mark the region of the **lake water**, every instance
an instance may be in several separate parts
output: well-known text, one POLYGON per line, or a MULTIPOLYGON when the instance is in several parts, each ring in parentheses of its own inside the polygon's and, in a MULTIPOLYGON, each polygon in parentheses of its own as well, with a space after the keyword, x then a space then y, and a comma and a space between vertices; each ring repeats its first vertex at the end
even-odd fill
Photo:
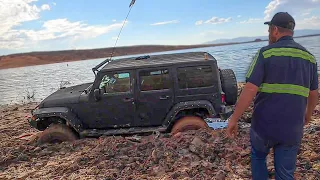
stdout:
MULTIPOLYGON (((71 62, 53 64, 33 66, 0 70, 0 105, 4 104, 21 103, 30 101, 29 97, 33 95, 32 101, 40 101, 58 89, 62 85, 70 86, 94 81, 94 75, 91 69, 105 59, 99 59, 71 62)), ((183 52, 206 51, 213 55, 217 59, 219 67, 223 69, 228 68, 233 69, 237 77, 237 81, 240 82, 244 81, 244 77, 247 69, 251 62, 252 58, 259 48, 267 45, 267 42, 261 42, 257 43, 252 43, 226 46, 202 48, 174 51, 162 52, 162 53, 183 52)), ((316 58, 319 65, 320 55, 320 36, 315 37, 299 38, 295 40, 306 47, 316 58)), ((151 53, 148 55, 159 54, 159 53, 151 53)))

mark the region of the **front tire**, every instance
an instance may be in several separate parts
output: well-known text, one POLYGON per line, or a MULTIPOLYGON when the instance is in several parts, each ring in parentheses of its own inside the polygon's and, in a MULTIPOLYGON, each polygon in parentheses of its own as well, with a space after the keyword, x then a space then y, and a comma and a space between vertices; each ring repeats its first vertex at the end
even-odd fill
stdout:
POLYGON ((38 144, 53 143, 59 143, 67 141, 73 141, 77 139, 78 139, 77 135, 67 126, 64 124, 51 124, 50 126, 41 133, 40 133, 39 137, 37 141, 38 144))
POLYGON ((199 117, 195 116, 188 116, 180 119, 176 122, 172 128, 171 133, 173 135, 179 132, 183 132, 191 130, 197 130, 203 128, 205 129, 209 127, 205 121, 199 117))

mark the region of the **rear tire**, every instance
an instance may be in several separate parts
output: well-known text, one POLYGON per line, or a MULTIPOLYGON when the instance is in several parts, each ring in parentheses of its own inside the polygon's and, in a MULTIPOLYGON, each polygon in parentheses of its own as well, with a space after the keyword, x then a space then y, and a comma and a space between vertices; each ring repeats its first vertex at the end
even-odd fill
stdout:
POLYGON ((228 106, 229 105, 235 105, 237 101, 238 91, 237 82, 235 74, 232 69, 224 69, 220 70, 221 83, 223 92, 225 93, 225 100, 228 106))
POLYGON ((176 122, 172 128, 171 133, 173 135, 179 132, 183 132, 191 130, 197 130, 203 128, 205 129, 209 127, 205 121, 199 117, 195 116, 188 116, 180 119, 176 122))
POLYGON ((37 142, 38 144, 53 143, 59 143, 67 141, 73 141, 77 139, 78 139, 77 135, 67 126, 64 124, 51 124, 50 126, 41 133, 40 132, 39 137, 37 142))

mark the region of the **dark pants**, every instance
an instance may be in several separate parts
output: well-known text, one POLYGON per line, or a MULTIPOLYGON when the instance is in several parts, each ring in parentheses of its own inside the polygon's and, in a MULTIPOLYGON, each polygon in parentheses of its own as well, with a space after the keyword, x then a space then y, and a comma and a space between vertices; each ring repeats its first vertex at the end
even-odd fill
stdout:
POLYGON ((275 176, 276 180, 294 180, 294 174, 296 167, 296 160, 298 151, 301 144, 291 145, 287 145, 278 143, 263 139, 255 132, 251 129, 250 131, 251 153, 251 164, 252 176, 253 180, 268 180, 268 172, 266 162, 266 158, 269 153, 271 147, 274 149, 274 158, 275 176))

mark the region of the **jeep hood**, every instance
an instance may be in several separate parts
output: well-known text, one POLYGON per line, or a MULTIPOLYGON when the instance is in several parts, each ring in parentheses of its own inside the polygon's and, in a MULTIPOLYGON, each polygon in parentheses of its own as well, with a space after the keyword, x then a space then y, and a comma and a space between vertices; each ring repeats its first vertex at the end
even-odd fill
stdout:
POLYGON ((79 103, 79 100, 80 96, 84 91, 84 90, 88 88, 92 83, 85 83, 87 84, 83 84, 70 87, 62 89, 60 89, 49 96, 42 101, 39 106, 40 108, 55 107, 60 106, 64 106, 67 104, 74 104, 79 103))

